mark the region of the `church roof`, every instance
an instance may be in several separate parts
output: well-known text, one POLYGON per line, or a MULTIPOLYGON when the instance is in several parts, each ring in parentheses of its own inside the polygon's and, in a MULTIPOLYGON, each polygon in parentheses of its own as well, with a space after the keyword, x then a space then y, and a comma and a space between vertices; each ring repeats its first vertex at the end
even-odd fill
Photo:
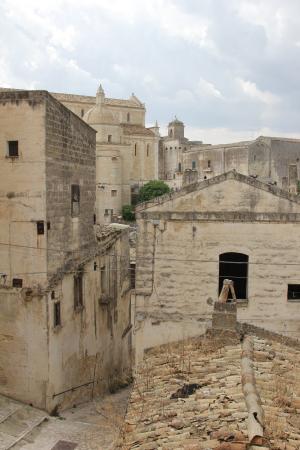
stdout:
POLYGON ((129 124, 122 124, 123 131, 124 135, 141 135, 146 136, 153 137, 154 135, 153 131, 141 125, 129 124))

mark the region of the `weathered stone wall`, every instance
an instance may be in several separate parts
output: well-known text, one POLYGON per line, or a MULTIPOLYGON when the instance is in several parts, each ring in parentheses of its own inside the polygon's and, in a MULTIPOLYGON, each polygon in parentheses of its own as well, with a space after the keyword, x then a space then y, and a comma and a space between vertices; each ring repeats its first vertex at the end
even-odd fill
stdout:
POLYGON ((296 164, 298 175, 300 170, 300 140, 294 139, 266 137, 261 136, 253 141, 241 142, 223 145, 212 145, 194 144, 188 141, 180 146, 178 142, 163 138, 160 159, 160 178, 170 179, 174 176, 179 162, 182 162, 182 170, 192 169, 193 164, 199 175, 199 179, 210 178, 234 169, 243 174, 255 176, 263 181, 276 183, 277 185, 286 189, 288 188, 288 177, 289 165, 296 164))
POLYGON ((0 93, 0 145, 1 149, 0 182, 0 272, 6 275, 6 280, 0 280, 7 286, 11 286, 13 277, 23 279, 23 287, 42 284, 46 278, 46 260, 47 230, 44 235, 37 235, 37 222, 42 221, 46 224, 46 207, 45 198, 46 194, 45 173, 45 93, 40 91, 35 92, 25 91, 9 91, 0 93), (19 157, 8 157, 8 141, 18 141, 19 157))
POLYGON ((29 302, 19 289, 12 289, 0 288, 0 393, 24 402, 34 404, 37 408, 46 409, 46 394, 48 379, 48 343, 47 320, 47 303, 44 297, 38 297, 30 298, 29 302))
POLYGON ((131 375, 131 332, 130 301, 128 228, 112 239, 108 236, 102 247, 103 253, 86 264, 83 269, 83 308, 74 309, 74 273, 66 274, 62 281, 54 288, 55 298, 51 298, 51 292, 48 297, 49 319, 50 326, 49 335, 49 383, 47 393, 47 409, 51 410, 57 405, 63 409, 103 393, 109 389, 113 390, 124 383, 128 382, 131 375), (54 304, 58 299, 61 303, 61 312, 62 326, 57 328, 53 327, 54 304), (103 266, 106 270, 106 292, 102 292, 103 283, 101 279, 103 266))
POLYGON ((75 252, 71 257, 81 259, 88 255, 91 248, 95 245, 94 230, 96 168, 95 139, 95 131, 70 111, 48 94, 46 104, 46 187, 47 221, 50 225, 48 232, 48 270, 52 275, 58 269, 62 268, 70 257, 70 252, 75 252), (79 214, 72 217, 71 208, 71 185, 80 185, 80 199, 79 214))
POLYGON ((218 298, 219 278, 219 255, 226 252, 242 253, 249 256, 248 277, 248 301, 238 305, 238 321, 263 325, 266 329, 300 338, 299 315, 299 301, 287 301, 287 285, 291 283, 300 284, 299 273, 300 259, 295 244, 300 237, 300 203, 269 193, 267 185, 254 181, 255 186, 229 178, 221 184, 213 180, 207 182, 207 188, 195 189, 188 195, 173 194, 170 200, 156 206, 149 204, 149 209, 137 209, 138 225, 136 299, 136 341, 138 357, 142 348, 201 334, 211 323, 213 301, 218 298))

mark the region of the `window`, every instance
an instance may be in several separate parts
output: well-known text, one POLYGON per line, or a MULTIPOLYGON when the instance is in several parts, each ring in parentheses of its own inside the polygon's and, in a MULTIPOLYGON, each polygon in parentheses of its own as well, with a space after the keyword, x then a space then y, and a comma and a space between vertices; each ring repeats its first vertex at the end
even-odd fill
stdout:
MULTIPOLYGON (((248 286, 247 288, 248 280, 248 255, 237 253, 230 252, 228 253, 224 253, 219 256, 219 293, 220 295, 223 285, 224 279, 228 279, 232 280, 234 284, 234 288, 237 300, 246 300, 248 296, 248 286)), ((231 292, 228 298, 232 300, 231 292)))
POLYGON ((299 301, 300 299, 300 284, 288 284, 288 300, 291 301, 299 301))
POLYGON ((136 157, 137 153, 137 144, 135 144, 134 147, 134 154, 136 157))
POLYGON ((44 235, 44 221, 37 221, 37 234, 40 235, 44 235))
POLYGON ((111 143, 112 141, 112 135, 108 135, 108 143, 111 143))
POLYGON ((79 215, 80 209, 80 187, 81 186, 73 184, 75 185, 71 185, 71 213, 72 217, 76 217, 79 215))
POLYGON ((130 285, 131 289, 135 289, 135 285, 136 271, 136 265, 135 263, 131 263, 130 266, 130 285))
POLYGON ((83 307, 83 275, 82 273, 78 273, 78 274, 74 276, 74 308, 75 310, 80 309, 83 307))
POLYGON ((18 157, 19 155, 18 145, 18 141, 8 141, 8 156, 11 157, 18 157))
POLYGON ((105 264, 104 266, 101 266, 101 272, 100 270, 101 280, 101 292, 102 294, 106 293, 107 287, 106 270, 105 264))
POLYGON ((56 327, 61 326, 61 306, 60 302, 55 302, 53 306, 54 306, 54 327, 56 327))
POLYGON ((13 278, 12 281, 12 286, 16 288, 22 288, 23 284, 23 280, 18 278, 13 278))
POLYGON ((171 128, 169 131, 169 137, 173 137, 173 131, 171 128))
POLYGON ((180 161, 178 164, 178 172, 181 172, 182 170, 182 165, 180 161))
POLYGON ((81 109, 81 117, 85 116, 84 115, 84 109, 81 109))
POLYGON ((209 159, 207 162, 207 167, 210 168, 211 168, 211 162, 209 159))
POLYGON ((192 161, 192 169, 196 169, 196 161, 192 161))
POLYGON ((55 291, 53 291, 55 290, 51 291, 51 299, 55 299, 56 295, 55 296, 55 291))
POLYGON ((117 190, 111 190, 111 195, 112 197, 116 197, 117 195, 117 190))
POLYGON ((147 148, 146 153, 147 151, 147 158, 149 155, 150 145, 148 144, 147 143, 147 148))
POLYGON ((127 113, 127 122, 130 122, 130 113, 127 113))

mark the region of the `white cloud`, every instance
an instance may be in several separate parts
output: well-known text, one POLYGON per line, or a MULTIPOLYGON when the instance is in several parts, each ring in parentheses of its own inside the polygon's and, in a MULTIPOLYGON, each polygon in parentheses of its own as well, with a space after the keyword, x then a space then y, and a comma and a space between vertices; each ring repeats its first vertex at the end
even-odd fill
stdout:
POLYGON ((267 105, 272 105, 277 104, 280 100, 280 98, 276 95, 268 91, 266 91, 260 90, 254 82, 248 80, 244 80, 241 78, 237 78, 237 82, 244 94, 253 99, 261 102, 267 105))
POLYGON ((196 91, 196 92, 200 97, 202 96, 213 97, 221 99, 223 99, 223 96, 220 91, 216 88, 214 84, 202 78, 201 77, 197 84, 196 91))
POLYGON ((192 127, 186 126, 185 131, 185 135, 191 140, 201 140, 205 143, 210 144, 222 144, 246 141, 253 140, 260 136, 274 136, 290 138, 300 138, 300 133, 285 133, 279 130, 268 128, 268 127, 251 130, 243 129, 245 130, 235 130, 228 128, 204 128, 192 127))

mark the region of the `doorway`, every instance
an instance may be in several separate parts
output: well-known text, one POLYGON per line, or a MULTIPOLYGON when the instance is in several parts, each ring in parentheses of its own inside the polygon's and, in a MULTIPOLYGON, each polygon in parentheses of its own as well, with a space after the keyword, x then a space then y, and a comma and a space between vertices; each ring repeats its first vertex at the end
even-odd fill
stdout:
MULTIPOLYGON (((219 296, 222 289, 224 279, 231 279, 234 283, 234 287, 237 300, 246 300, 248 296, 248 262, 249 256, 241 253, 229 252, 228 253, 219 254, 219 296)), ((230 292, 228 299, 231 301, 232 297, 230 292)))

